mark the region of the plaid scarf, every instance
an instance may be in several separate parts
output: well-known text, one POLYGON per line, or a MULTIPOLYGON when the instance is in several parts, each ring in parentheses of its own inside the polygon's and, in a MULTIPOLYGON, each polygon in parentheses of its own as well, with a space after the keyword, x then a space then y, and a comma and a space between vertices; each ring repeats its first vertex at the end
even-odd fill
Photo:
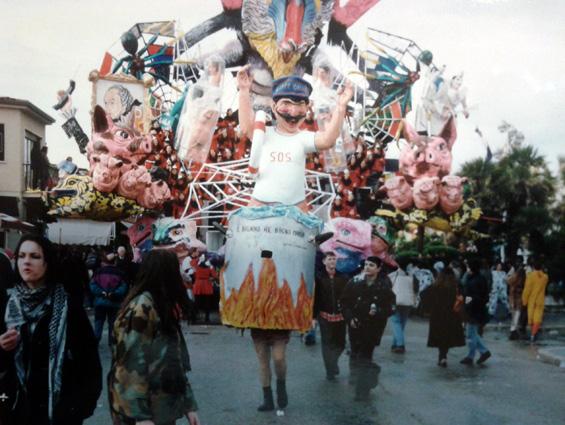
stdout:
MULTIPOLYGON (((62 369, 65 346, 68 304, 67 295, 62 285, 57 285, 51 288, 47 287, 32 289, 23 284, 18 284, 8 301, 5 316, 5 321, 8 328, 14 327, 18 328, 24 325, 28 326, 30 338, 33 334, 39 321, 49 310, 51 305, 51 316, 48 327, 49 351, 49 362, 48 381, 49 389, 48 412, 50 423, 53 419, 53 410, 58 400, 60 394, 62 378, 62 369)), ((21 387, 25 392, 29 369, 29 364, 25 364, 23 354, 23 345, 21 341, 16 348, 15 357, 16 372, 21 387)))

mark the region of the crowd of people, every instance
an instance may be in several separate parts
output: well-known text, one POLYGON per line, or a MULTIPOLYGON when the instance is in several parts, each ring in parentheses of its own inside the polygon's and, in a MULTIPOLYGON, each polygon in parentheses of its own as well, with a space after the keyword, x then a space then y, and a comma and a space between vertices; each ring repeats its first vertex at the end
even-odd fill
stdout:
POLYGON ((533 343, 537 340, 543 317, 545 293, 548 279, 539 261, 534 261, 531 268, 520 262, 506 273, 500 263, 489 269, 486 261, 475 258, 465 262, 453 261, 447 265, 440 260, 434 262, 432 271, 426 268, 425 261, 397 258, 398 269, 390 271, 376 256, 365 259, 363 272, 350 279, 336 271, 336 254, 328 251, 323 258, 323 266, 317 271, 314 310, 314 326, 319 326, 321 337, 321 350, 328 381, 333 381, 339 372, 338 360, 345 348, 346 332, 349 336, 350 348, 350 381, 356 385, 356 400, 367 400, 370 389, 377 385, 380 368, 372 359, 373 350, 380 342, 388 318, 391 318, 392 336, 391 352, 398 354, 406 354, 405 327, 411 313, 417 311, 429 316, 428 346, 438 349, 438 366, 446 368, 449 349, 467 345, 467 355, 459 362, 464 365, 483 364, 492 356, 482 337, 484 327, 492 317, 499 321, 511 315, 510 340, 527 337, 526 324, 530 329, 529 337, 533 343), (508 305, 504 313, 500 312, 508 305))
MULTIPOLYGON (((193 318, 194 307, 175 255, 164 250, 152 250, 137 267, 129 261, 124 246, 114 252, 106 251, 56 249, 42 236, 24 235, 15 250, 13 269, 5 254, 0 255, 3 273, 0 293, 0 391, 13 402, 0 404, 1 424, 79 424, 93 413, 102 389, 102 374, 98 352, 104 322, 108 322, 108 334, 112 357, 108 388, 113 420, 116 424, 172 423, 184 415, 192 425, 198 424, 197 405, 187 377, 191 364, 179 322, 193 318), (84 307, 94 306, 94 330, 84 307), (5 291, 11 282, 16 283, 10 292, 5 291), (60 263, 66 264, 61 274, 60 263)), ((520 264, 507 272, 500 263, 489 270, 484 261, 474 259, 464 263, 436 261, 430 271, 422 264, 400 258, 397 270, 390 270, 378 257, 368 257, 355 275, 347 276, 336 271, 336 253, 326 252, 316 275, 313 325, 320 328, 322 357, 328 381, 334 381, 339 372, 338 361, 346 347, 346 334, 349 338, 350 381, 355 387, 355 400, 366 400, 378 381, 380 366, 373 360, 373 350, 379 345, 389 317, 392 325, 392 353, 406 354, 405 327, 415 306, 429 315, 428 346, 438 349, 438 366, 446 368, 449 349, 467 344, 467 354, 460 362, 465 365, 482 364, 492 356, 482 337, 484 325, 508 303, 507 315, 511 316, 510 340, 525 335, 525 324, 529 325, 531 341, 537 340, 542 321, 547 277, 538 261, 532 262, 533 268, 520 264)), ((258 356, 263 399, 258 411, 274 410, 275 402, 271 385, 271 360, 276 378, 276 405, 282 410, 289 403, 286 385, 286 348, 291 331, 252 329, 251 336, 258 356)), ((193 274, 192 294, 211 296, 216 271, 207 259, 195 250, 192 261, 207 271, 193 274)), ((208 320, 213 301, 200 299, 199 304, 208 320)))

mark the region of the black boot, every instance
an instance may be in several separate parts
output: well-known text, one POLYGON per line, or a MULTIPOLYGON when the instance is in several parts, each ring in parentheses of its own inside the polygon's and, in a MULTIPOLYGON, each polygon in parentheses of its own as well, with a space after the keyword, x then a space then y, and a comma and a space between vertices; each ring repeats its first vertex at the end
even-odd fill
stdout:
POLYGON ((274 405, 273 396, 272 392, 271 387, 264 387, 262 388, 263 392, 263 404, 259 406, 257 410, 261 412, 266 411, 270 411, 274 410, 274 405))
POLYGON ((277 379, 277 402, 279 409, 284 409, 288 404, 288 398, 286 388, 286 381, 277 379))

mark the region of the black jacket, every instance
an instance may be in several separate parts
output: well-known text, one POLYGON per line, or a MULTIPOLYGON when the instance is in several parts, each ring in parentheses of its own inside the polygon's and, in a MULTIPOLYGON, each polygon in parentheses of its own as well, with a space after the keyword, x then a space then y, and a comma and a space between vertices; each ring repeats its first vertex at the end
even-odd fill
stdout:
MULTIPOLYGON (((343 314, 348 326, 353 318, 357 319, 359 325, 357 334, 363 338, 369 339, 373 345, 379 345, 388 317, 393 313, 395 305, 395 297, 390 280, 386 274, 381 273, 377 278, 376 282, 369 286, 364 278, 357 276, 350 280, 347 284, 343 292, 341 300, 343 314), (371 306, 374 303, 376 307, 376 315, 370 315, 371 306)), ((352 338, 353 333, 349 332, 352 338)))
POLYGON ((313 313, 315 319, 321 311, 332 314, 336 314, 341 313, 340 299, 347 282, 347 276, 336 271, 334 278, 330 278, 325 268, 316 274, 315 283, 316 281, 313 313))
MULTIPOLYGON (((54 409, 54 423, 78 422, 92 415, 102 388, 102 371, 96 342, 91 325, 80 301, 73 297, 69 297, 68 304, 66 339, 60 398, 54 409)), ((48 368, 49 346, 48 329, 51 313, 47 312, 39 321, 33 336, 29 339, 23 336, 24 346, 24 358, 30 359, 31 363, 26 390, 20 387, 16 378, 13 352, 6 353, 0 350, 0 376, 2 372, 6 378, 3 385, 13 397, 17 397, 17 402, 11 411, 3 410, 0 419, 4 420, 3 425, 23 425, 32 424, 42 425, 48 423, 48 368)), ((4 327, 4 317, 0 317, 0 328, 4 327)), ((26 329, 20 330, 24 336, 26 329)))
POLYGON ((489 287, 486 278, 481 274, 471 274, 464 285, 463 292, 465 297, 470 297, 471 301, 465 304, 465 311, 467 319, 470 323, 484 324, 488 322, 488 312, 486 306, 489 300, 489 287))

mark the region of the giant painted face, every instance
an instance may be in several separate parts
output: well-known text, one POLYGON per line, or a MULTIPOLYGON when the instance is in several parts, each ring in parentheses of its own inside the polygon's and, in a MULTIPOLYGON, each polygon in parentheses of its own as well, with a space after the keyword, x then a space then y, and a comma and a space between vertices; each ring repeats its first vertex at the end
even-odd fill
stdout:
POLYGON ((439 201, 441 209, 447 214, 452 214, 458 210, 463 203, 463 192, 462 185, 466 180, 466 178, 457 176, 444 176, 441 182, 440 195, 440 199, 439 201))
POLYGON ((195 222, 181 219, 175 219, 168 217, 156 220, 152 225, 153 233, 153 245, 155 249, 166 249, 175 252, 181 261, 188 256, 191 250, 196 249, 205 251, 206 247, 202 242, 197 239, 196 234, 197 229, 195 222))
POLYGON ((305 120, 309 104, 306 100, 295 100, 283 98, 275 102, 273 106, 273 109, 277 118, 277 129, 290 133, 295 133, 299 131, 299 127, 305 120))
POLYGON ((322 244, 320 248, 323 252, 332 251, 336 253, 337 257, 337 262, 336 269, 343 273, 350 273, 356 270, 362 260, 371 253, 371 225, 365 221, 339 217, 331 220, 329 228, 334 232, 334 236, 330 239, 322 244))
POLYGON ((435 207, 439 201, 439 179, 436 177, 430 178, 424 177, 415 181, 413 188, 414 205, 419 209, 429 210, 435 207))
POLYGON ((152 150, 151 135, 141 135, 134 130, 116 125, 111 118, 100 106, 96 106, 93 118, 93 133, 90 141, 87 146, 87 151, 89 158, 95 153, 105 153, 123 160, 125 164, 136 164, 148 155, 152 150))
POLYGON ((387 179, 385 183, 385 188, 390 201, 392 205, 396 208, 400 210, 404 210, 410 208, 413 204, 412 189, 403 176, 394 176, 394 177, 387 179))
POLYGON ((406 121, 404 127, 404 134, 408 143, 401 151, 399 160, 400 172, 409 180, 416 179, 422 177, 442 177, 448 174, 451 169, 452 155, 451 151, 456 138, 456 132, 454 119, 450 119, 440 135, 431 137, 419 135, 406 121))

